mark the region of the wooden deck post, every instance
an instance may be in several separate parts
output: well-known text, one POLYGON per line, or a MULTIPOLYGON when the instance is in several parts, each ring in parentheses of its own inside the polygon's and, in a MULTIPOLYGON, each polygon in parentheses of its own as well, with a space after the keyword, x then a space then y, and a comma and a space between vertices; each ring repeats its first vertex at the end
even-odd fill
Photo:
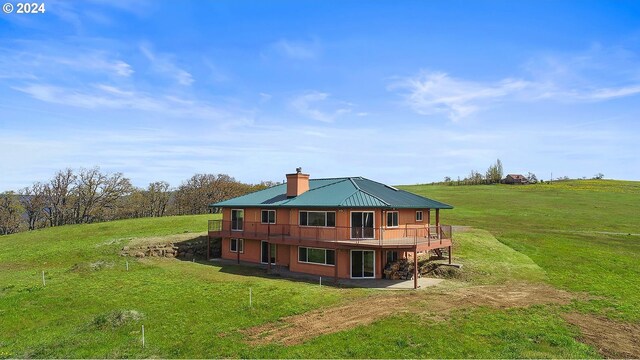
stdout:
POLYGON ((270 245, 269 241, 266 241, 267 247, 267 272, 269 275, 271 268, 271 256, 270 245))
POLYGON ((436 209, 436 226, 437 238, 440 239, 440 243, 442 244, 441 230, 440 225, 440 209, 436 209))
POLYGON ((384 274, 385 260, 385 255, 386 251, 384 249, 380 249, 380 261, 379 266, 381 270, 381 277, 382 279, 384 274))
POLYGON ((417 289, 418 287, 418 268, 417 249, 417 245, 414 249, 414 289, 417 289))
POLYGON ((338 284, 338 266, 339 250, 337 247, 335 250, 335 254, 334 263, 335 261, 334 268, 334 283, 338 284))
POLYGON ((207 247, 207 251, 206 260, 209 261, 210 259, 210 241, 211 239, 209 235, 208 236, 207 247))
POLYGON ((427 238, 430 240, 428 240, 430 243, 431 232, 430 234, 431 228, 430 229, 431 219, 431 209, 427 209, 427 238))
POLYGON ((449 257, 448 262, 451 266, 452 262, 452 246, 449 246, 449 257))

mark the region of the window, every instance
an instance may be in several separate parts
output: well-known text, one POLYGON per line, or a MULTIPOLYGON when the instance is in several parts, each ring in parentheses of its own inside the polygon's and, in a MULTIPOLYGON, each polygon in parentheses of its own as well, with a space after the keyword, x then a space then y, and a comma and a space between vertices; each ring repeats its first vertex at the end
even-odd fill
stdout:
POLYGON ((261 213, 261 223, 264 224, 275 224, 276 222, 276 211, 274 210, 262 210, 261 213))
POLYGON ((243 226, 244 210, 240 209, 232 209, 231 212, 231 229, 237 231, 241 231, 243 230, 243 226))
POLYGON ((325 265, 335 265, 335 250, 315 248, 298 247, 298 262, 311 263, 325 265))
POLYGON ((398 259, 398 252, 396 251, 387 251, 386 254, 387 259, 387 263, 391 263, 397 261, 398 259))
POLYGON ((331 227, 335 227, 335 212, 329 211, 300 211, 299 216, 299 224, 302 226, 310 226, 331 227))
POLYGON ((234 238, 230 239, 230 251, 236 253, 234 252, 238 252, 238 250, 242 253, 244 252, 243 245, 243 239, 237 239, 234 238))
POLYGON ((398 211, 389 211, 391 212, 387 212, 387 227, 398 227, 399 223, 399 215, 398 211))
POLYGON ((416 221, 423 221, 423 211, 416 211, 416 221))

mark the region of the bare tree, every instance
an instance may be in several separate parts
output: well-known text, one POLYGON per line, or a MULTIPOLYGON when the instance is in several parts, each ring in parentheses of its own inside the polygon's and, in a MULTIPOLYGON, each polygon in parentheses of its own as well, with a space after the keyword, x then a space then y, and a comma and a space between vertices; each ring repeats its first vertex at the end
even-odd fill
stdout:
POLYGON ((475 185, 482 184, 484 181, 482 174, 477 171, 473 170, 472 170, 467 178, 466 178, 462 181, 467 185, 475 185))
POLYGON ((5 192, 0 194, 0 235, 5 235, 14 233, 19 231, 22 220, 21 218, 24 210, 18 199, 18 197, 14 192, 10 191, 11 192, 5 192))
POLYGON ((71 192, 73 189, 76 177, 71 169, 65 169, 57 172, 49 183, 45 185, 44 193, 45 193, 47 204, 45 211, 50 224, 50 226, 58 226, 66 224, 67 222, 71 220, 73 214, 71 192))
POLYGON ((106 174, 102 173, 98 167, 90 169, 81 169, 77 178, 77 182, 74 191, 75 198, 74 207, 75 223, 88 223, 97 220, 103 220, 107 212, 115 207, 118 201, 121 197, 129 194, 132 189, 129 179, 124 177, 122 173, 106 174))
POLYGON ((200 214, 208 212, 208 205, 217 202, 245 194, 255 190, 254 186, 239 182, 229 175, 223 174, 214 175, 212 174, 196 174, 181 184, 176 192, 176 208, 178 214, 200 214))
POLYGON ((117 210, 114 215, 115 218, 137 218, 150 216, 148 211, 149 207, 147 203, 148 200, 146 194, 146 190, 138 188, 134 188, 130 194, 119 199, 117 206, 117 210))
POLYGON ((24 209, 27 219, 28 230, 32 230, 46 226, 46 218, 45 209, 47 206, 47 200, 45 190, 47 185, 37 182, 28 187, 25 187, 21 192, 20 202, 24 209))
POLYGON ((168 182, 164 181, 157 181, 149 184, 146 192, 146 201, 149 211, 149 216, 155 217, 159 217, 164 216, 165 212, 166 212, 170 197, 170 186, 168 182))

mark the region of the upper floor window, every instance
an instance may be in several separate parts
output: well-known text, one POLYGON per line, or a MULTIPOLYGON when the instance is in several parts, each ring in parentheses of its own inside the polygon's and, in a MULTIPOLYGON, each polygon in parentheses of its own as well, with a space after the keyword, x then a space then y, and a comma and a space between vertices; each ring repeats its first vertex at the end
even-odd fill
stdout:
POLYGON ((398 227, 399 225, 399 212, 397 211, 390 211, 388 212, 387 213, 387 227, 398 227))
POLYGON ((231 229, 239 231, 243 230, 244 209, 232 209, 231 212, 231 229))
POLYGON ((423 211, 416 211, 416 221, 423 221, 423 211))
POLYGON ((335 211, 299 211, 299 225, 304 226, 335 227, 335 211))
POLYGON ((275 224, 276 222, 276 210, 262 210, 261 213, 261 223, 264 224, 275 224))

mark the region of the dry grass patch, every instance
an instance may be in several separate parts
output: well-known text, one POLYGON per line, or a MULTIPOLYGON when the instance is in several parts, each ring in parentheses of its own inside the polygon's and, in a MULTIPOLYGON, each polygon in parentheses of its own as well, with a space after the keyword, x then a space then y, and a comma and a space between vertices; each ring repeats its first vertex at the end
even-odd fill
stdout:
POLYGON ((593 346, 604 356, 608 358, 640 358, 640 325, 636 324, 617 322, 606 318, 588 314, 574 313, 562 314, 562 316, 566 321, 580 328, 584 342, 593 346))
POLYGON ((273 342, 288 345, 294 345, 319 336, 337 332, 368 324, 399 312, 410 312, 441 319, 453 310, 484 306, 499 308, 527 307, 531 305, 546 304, 568 304, 577 295, 542 284, 510 284, 497 286, 481 286, 461 288, 445 292, 430 293, 420 292, 403 292, 388 296, 377 295, 357 300, 348 304, 330 308, 319 309, 303 314, 283 318, 276 322, 269 323, 243 330, 249 343, 253 345, 265 345, 273 342))

